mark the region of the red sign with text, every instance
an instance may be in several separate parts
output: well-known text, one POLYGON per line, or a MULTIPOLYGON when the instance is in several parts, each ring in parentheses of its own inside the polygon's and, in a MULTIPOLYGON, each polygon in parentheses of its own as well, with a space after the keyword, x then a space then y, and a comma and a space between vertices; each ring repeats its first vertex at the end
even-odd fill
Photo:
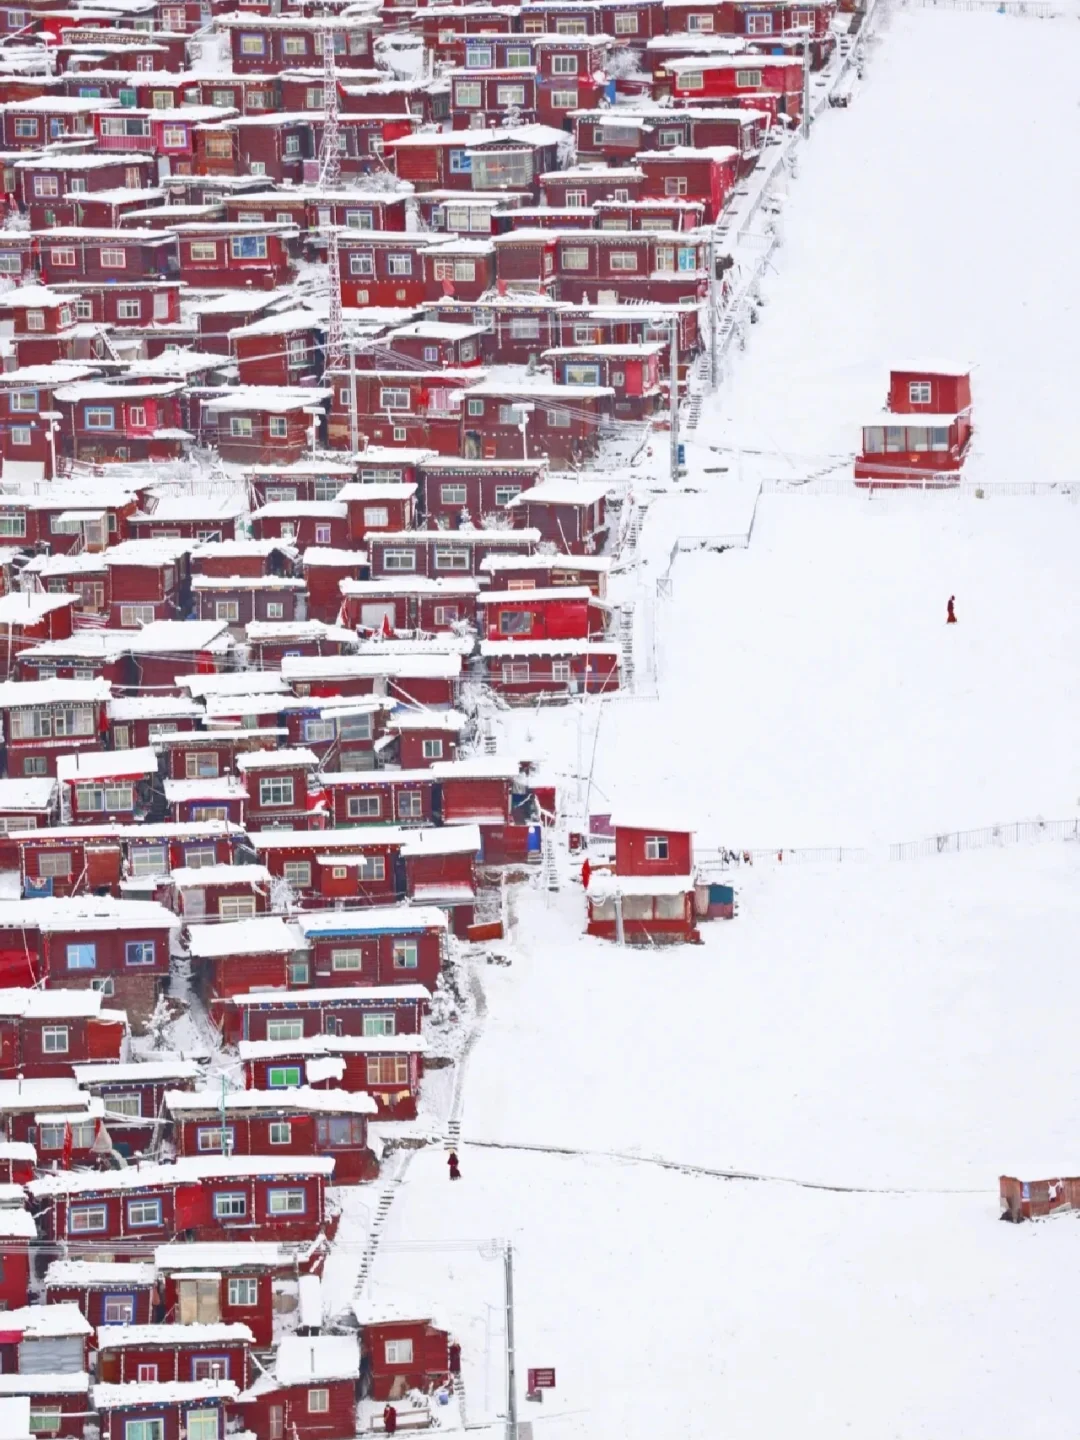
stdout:
POLYGON ((535 1390, 556 1387, 555 1368, 529 1368, 528 1373, 528 1390, 535 1390))

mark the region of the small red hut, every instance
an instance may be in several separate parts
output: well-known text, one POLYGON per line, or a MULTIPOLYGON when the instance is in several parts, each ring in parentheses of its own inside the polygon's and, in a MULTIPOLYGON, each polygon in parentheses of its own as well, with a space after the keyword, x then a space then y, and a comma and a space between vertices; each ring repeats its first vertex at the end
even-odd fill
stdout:
POLYGON ((969 368, 936 362, 891 371, 887 407, 876 423, 863 427, 861 452, 855 459, 855 479, 860 488, 912 486, 942 488, 957 484, 974 436, 969 368))

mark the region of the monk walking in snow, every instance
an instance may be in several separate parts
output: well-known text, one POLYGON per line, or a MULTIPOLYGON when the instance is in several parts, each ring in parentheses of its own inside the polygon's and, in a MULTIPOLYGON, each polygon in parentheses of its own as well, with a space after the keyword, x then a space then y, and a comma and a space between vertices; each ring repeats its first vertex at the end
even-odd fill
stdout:
POLYGON ((953 624, 957 623, 957 619, 955 611, 955 596, 950 596, 947 605, 947 624, 953 624))
POLYGON ((459 1160, 456 1151, 451 1151, 447 1161, 449 1169, 449 1178, 453 1181, 460 1179, 460 1171, 459 1160))

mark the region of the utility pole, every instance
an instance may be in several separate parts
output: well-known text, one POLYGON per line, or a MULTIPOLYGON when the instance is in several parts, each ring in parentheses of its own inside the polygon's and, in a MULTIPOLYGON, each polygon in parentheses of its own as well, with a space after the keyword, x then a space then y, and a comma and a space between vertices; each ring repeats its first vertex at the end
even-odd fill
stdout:
POLYGON ((518 1440, 516 1379, 516 1364, 514 1334, 513 1288, 513 1245, 508 1239, 504 1247, 504 1285, 506 1314, 505 1318, 507 1361, 507 1411, 506 1440, 518 1440))
MULTIPOLYGON (((318 191, 324 194, 332 194, 340 185, 340 134, 336 66, 336 28, 329 24, 321 33, 323 41, 323 127, 319 159, 318 191)), ((324 373, 324 379, 336 390, 335 377, 339 380, 346 367, 346 348, 341 291, 340 261, 337 226, 333 222, 333 210, 331 201, 331 221, 327 233, 327 259, 329 290, 329 305, 324 373)), ((353 346, 350 342, 348 352, 350 440, 353 455, 358 450, 358 420, 353 346)))
POLYGON ((802 112, 801 121, 801 135, 804 140, 809 137, 811 120, 810 111, 810 34, 808 30, 804 35, 803 56, 802 112))
POLYGON ((358 412, 356 390, 356 355, 355 344, 350 343, 348 349, 350 444, 350 453, 355 457, 359 450, 358 412))
POLYGON ((710 390, 715 392, 718 387, 718 325, 716 279, 716 236, 714 228, 710 234, 708 247, 709 283, 708 293, 709 315, 710 370, 710 390))
POLYGON ((678 332, 679 318, 677 314, 672 317, 670 341, 669 370, 670 445, 670 474, 672 482, 677 482, 679 475, 679 387, 678 377, 679 357, 679 336, 678 332))

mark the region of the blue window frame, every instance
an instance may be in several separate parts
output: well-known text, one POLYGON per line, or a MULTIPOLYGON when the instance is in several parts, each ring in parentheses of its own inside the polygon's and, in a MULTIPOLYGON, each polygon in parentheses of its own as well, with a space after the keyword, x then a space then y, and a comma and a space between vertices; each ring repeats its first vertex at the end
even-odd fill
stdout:
POLYGON ((126 965, 132 966, 153 965, 156 960, 156 942, 151 941, 135 941, 127 942, 125 948, 126 965))
POLYGON ((96 969, 96 943, 79 943, 77 944, 68 944, 66 948, 67 970, 91 970, 96 969))
POLYGON ((101 1324, 134 1324, 136 1317, 136 1296, 132 1293, 107 1293, 102 1296, 101 1309, 101 1324))
POLYGON ((449 153, 449 173, 460 174, 472 173, 472 163, 471 156, 464 150, 451 149, 449 153))
POLYGON ((130 1228, 141 1228, 160 1227, 162 1223, 162 1202, 160 1198, 149 1199, 145 1198, 128 1200, 126 1208, 127 1223, 130 1228))
POLYGON ((115 429, 115 406, 86 406, 84 414, 85 426, 86 430, 97 430, 110 431, 115 429))
POLYGON ((107 1207, 103 1204, 99 1204, 80 1206, 71 1206, 68 1212, 67 1223, 68 1235, 88 1233, 101 1233, 107 1229, 107 1207))
POLYGON ((17 414, 23 414, 37 412, 40 407, 38 390, 29 389, 9 392, 9 403, 8 407, 11 412, 17 414))
POLYGON ((696 248, 690 247, 680 247, 678 251, 678 269, 682 272, 692 272, 698 269, 698 256, 696 248))

